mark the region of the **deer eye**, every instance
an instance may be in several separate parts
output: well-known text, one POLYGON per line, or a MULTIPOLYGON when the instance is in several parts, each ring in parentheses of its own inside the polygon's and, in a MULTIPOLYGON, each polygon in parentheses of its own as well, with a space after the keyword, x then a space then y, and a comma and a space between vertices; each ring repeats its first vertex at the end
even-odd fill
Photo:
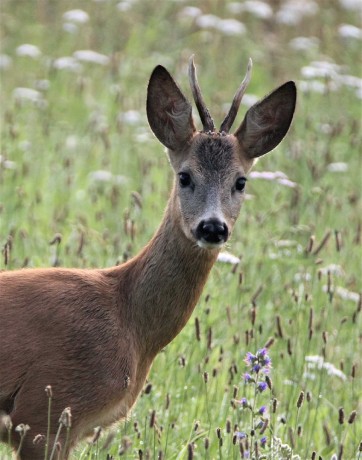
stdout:
POLYGON ((182 188, 190 186, 191 182, 191 178, 190 174, 184 172, 180 172, 179 175, 179 181, 180 185, 182 188))
POLYGON ((236 181, 235 185, 235 189, 238 191, 242 192, 245 188, 245 186, 247 179, 244 177, 239 177, 236 181))

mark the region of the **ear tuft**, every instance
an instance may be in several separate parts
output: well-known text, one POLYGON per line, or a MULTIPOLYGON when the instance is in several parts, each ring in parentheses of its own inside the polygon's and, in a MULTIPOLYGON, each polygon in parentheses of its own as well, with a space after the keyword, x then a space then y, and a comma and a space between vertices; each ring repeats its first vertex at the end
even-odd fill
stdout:
POLYGON ((195 130, 192 115, 192 109, 191 105, 187 100, 167 70, 159 64, 154 70, 151 75, 148 87, 147 98, 147 115, 150 126, 153 132, 163 145, 172 150, 176 150, 182 148, 184 144, 190 140, 195 130))
POLYGON ((290 126, 294 113, 296 102, 296 87, 294 81, 289 81, 278 88, 248 110, 242 123, 235 134, 245 154, 250 158, 255 158, 263 155, 275 148, 279 144, 286 134, 290 126))

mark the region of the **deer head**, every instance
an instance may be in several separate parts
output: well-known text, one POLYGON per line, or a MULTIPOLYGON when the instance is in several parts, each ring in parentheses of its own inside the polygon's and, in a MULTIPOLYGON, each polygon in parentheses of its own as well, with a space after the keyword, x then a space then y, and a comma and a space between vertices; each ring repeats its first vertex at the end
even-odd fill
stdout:
POLYGON ((193 58, 190 58, 189 73, 191 89, 203 126, 202 132, 196 130, 192 115, 192 106, 166 69, 160 65, 155 68, 150 78, 147 99, 147 114, 149 123, 155 135, 167 149, 168 155, 175 174, 175 182, 171 199, 173 203, 173 212, 187 238, 203 249, 219 249, 229 238, 244 198, 247 174, 257 158, 267 153, 276 147, 286 134, 292 121, 296 100, 296 86, 291 80, 275 90, 248 110, 241 124, 233 134, 229 134, 251 74, 251 59, 249 63, 247 73, 233 100, 231 107, 220 127, 220 131, 215 131, 214 122, 203 100, 197 79, 193 58))

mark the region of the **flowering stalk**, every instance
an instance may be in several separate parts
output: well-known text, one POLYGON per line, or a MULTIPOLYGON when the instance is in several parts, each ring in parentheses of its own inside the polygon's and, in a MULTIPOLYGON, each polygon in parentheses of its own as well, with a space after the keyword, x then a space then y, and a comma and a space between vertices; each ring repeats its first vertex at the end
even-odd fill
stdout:
POLYGON ((252 385, 254 390, 252 401, 249 402, 245 396, 238 401, 242 409, 250 410, 250 436, 243 432, 235 433, 241 442, 246 442, 249 436, 251 439, 249 445, 251 450, 245 454, 251 456, 254 454, 259 459, 259 447, 265 448, 267 444, 267 438, 264 434, 269 421, 266 417, 267 408, 264 404, 258 408, 257 402, 260 394, 264 392, 268 387, 271 391, 271 381, 268 376, 272 364, 271 359, 268 354, 267 348, 261 348, 254 354, 250 352, 247 353, 244 361, 248 367, 248 371, 243 374, 244 382, 248 385, 252 385))

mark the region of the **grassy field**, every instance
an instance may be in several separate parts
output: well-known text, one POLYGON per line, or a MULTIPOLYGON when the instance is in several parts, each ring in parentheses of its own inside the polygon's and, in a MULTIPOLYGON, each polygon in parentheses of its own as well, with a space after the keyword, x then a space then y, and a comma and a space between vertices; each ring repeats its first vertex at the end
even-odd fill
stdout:
MULTIPOLYGON (((69 267, 109 267, 136 254, 151 237, 161 219, 173 178, 162 147, 152 135, 145 116, 146 87, 151 70, 158 64, 166 65, 190 99, 187 77, 188 57, 194 53, 204 97, 218 125, 244 74, 249 56, 254 60, 253 76, 244 103, 262 97, 284 81, 295 80, 299 89, 298 106, 291 131, 279 147, 256 165, 246 188, 248 195, 227 250, 241 259, 239 265, 217 262, 190 323, 156 359, 146 388, 127 421, 102 434, 95 442, 78 445, 75 459, 137 458, 190 459, 226 459, 247 458, 288 459, 297 454, 302 459, 362 459, 361 234, 361 35, 359 2, 350 0, 243 2, 220 1, 112 0, 2 0, 1 5, 1 59, 0 245, 3 249, 0 268, 64 266, 69 267), (255 395, 254 386, 244 382, 243 374, 249 370, 244 360, 247 351, 253 353, 267 344, 272 363, 270 374, 272 388, 255 395), (243 396, 257 408, 267 406, 262 418, 270 421, 264 432, 250 433, 261 417, 242 405, 243 396), (254 441, 260 442, 267 435, 266 446, 255 453, 254 441), (64 14, 76 8, 84 11, 64 14)), ((9 449, 0 446, 0 459, 10 459, 9 449)), ((241 121, 246 109, 243 104, 237 122, 241 121)))

